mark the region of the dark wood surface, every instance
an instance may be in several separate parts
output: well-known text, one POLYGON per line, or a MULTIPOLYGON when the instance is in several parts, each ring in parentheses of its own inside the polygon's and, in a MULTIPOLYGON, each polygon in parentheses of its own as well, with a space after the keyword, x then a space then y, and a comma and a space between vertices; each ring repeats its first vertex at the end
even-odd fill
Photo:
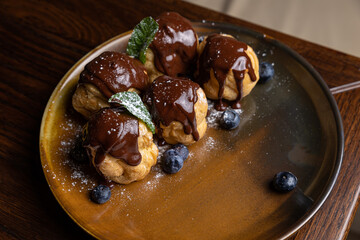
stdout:
MULTIPOLYGON (((46 1, 24 0, 11 1, 1 0, 0 5, 0 143, 0 239, 90 239, 89 235, 74 223, 61 208, 50 191, 43 174, 40 160, 38 143, 41 118, 48 99, 58 82, 74 63, 90 50, 110 38, 130 29, 146 16, 155 16, 164 11, 175 11, 192 20, 210 20, 226 22, 248 27, 271 36, 290 46, 308 60, 322 76, 329 86, 332 87, 360 80, 360 59, 352 56, 305 41, 234 18, 180 1, 158 1, 154 0, 138 1, 125 0, 81 1, 66 0, 62 1, 46 1)), ((290 239, 345 239, 358 204, 360 175, 359 157, 360 121, 360 89, 339 93, 335 97, 342 115, 345 134, 345 150, 343 163, 338 180, 328 199, 315 216, 290 239)))

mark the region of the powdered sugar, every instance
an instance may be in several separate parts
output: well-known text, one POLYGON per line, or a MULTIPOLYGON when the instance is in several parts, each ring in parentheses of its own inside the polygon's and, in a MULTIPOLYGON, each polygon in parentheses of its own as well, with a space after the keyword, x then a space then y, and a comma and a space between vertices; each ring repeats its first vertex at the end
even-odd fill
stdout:
POLYGON ((159 161, 166 150, 170 149, 172 147, 170 146, 172 145, 166 144, 162 146, 157 145, 159 151, 158 158, 157 156, 158 161, 159 163, 159 161))
POLYGON ((91 175, 92 171, 89 170, 90 168, 89 164, 78 162, 71 158, 71 150, 75 147, 76 143, 76 139, 81 136, 82 126, 67 114, 65 114, 64 122, 59 123, 58 146, 53 153, 59 157, 54 158, 62 160, 54 163, 56 167, 56 173, 50 169, 47 165, 44 165, 44 169, 49 175, 50 173, 51 178, 59 182, 62 186, 61 190, 63 191, 70 192, 76 190, 80 192, 90 190, 94 188, 96 184, 91 175))
POLYGON ((212 150, 215 146, 216 142, 215 141, 212 137, 208 137, 206 141, 206 151, 212 151, 212 150))

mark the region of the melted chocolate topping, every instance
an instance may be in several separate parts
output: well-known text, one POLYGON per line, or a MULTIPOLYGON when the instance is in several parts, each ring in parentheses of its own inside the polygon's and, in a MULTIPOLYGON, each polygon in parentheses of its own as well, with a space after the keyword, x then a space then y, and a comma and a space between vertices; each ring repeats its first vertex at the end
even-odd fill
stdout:
POLYGON ((247 48, 247 44, 230 37, 224 36, 217 34, 212 34, 206 40, 206 44, 202 53, 199 59, 199 77, 197 81, 202 85, 209 81, 210 77, 210 70, 213 69, 215 77, 219 84, 218 98, 219 102, 215 106, 217 110, 225 110, 226 106, 222 100, 225 86, 225 82, 228 72, 232 69, 236 83, 238 92, 238 95, 232 106, 234 108, 240 108, 240 101, 242 97, 242 85, 245 74, 248 73, 252 81, 256 81, 256 76, 249 57, 245 51, 247 48))
POLYGON ((86 65, 82 73, 81 72, 79 83, 93 83, 106 97, 110 98, 114 94, 119 92, 126 91, 130 88, 135 88, 141 90, 145 90, 149 83, 148 77, 145 69, 139 61, 130 57, 124 53, 116 52, 104 52, 86 65))
POLYGON ((91 117, 88 123, 86 138, 83 145, 90 150, 91 148, 96 150, 96 155, 94 161, 94 165, 97 166, 105 159, 106 154, 109 154, 114 157, 125 161, 128 165, 135 166, 140 164, 142 157, 138 150, 138 144, 139 128, 137 119, 125 113, 121 113, 122 109, 110 108, 103 108, 91 117))
POLYGON ((161 139, 162 135, 160 126, 160 122, 167 126, 169 126, 172 121, 177 121, 183 124, 185 134, 192 134, 195 141, 199 140, 199 134, 197 130, 196 116, 194 106, 197 101, 197 89, 201 87, 197 83, 185 78, 174 78, 164 75, 155 79, 148 91, 145 97, 145 100, 151 107, 152 114, 158 127, 158 134, 161 139))
POLYGON ((155 56, 155 67, 161 72, 169 76, 174 77, 180 75, 184 75, 190 72, 196 61, 197 53, 197 39, 196 34, 189 20, 174 12, 167 12, 160 15, 156 20, 159 25, 159 29, 150 47, 153 51, 155 56))

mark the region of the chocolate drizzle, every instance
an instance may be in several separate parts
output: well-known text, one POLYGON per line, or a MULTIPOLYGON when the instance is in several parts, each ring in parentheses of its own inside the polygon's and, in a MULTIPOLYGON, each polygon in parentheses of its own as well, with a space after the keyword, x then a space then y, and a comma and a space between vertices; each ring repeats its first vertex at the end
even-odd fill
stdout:
POLYGON ((189 73, 195 64, 197 55, 197 39, 195 31, 192 27, 191 22, 177 13, 173 12, 167 12, 160 15, 156 20, 159 25, 159 29, 150 47, 153 51, 155 56, 155 67, 161 72, 169 76, 175 77, 179 75, 184 75, 189 73))
POLYGON ((231 106, 234 108, 240 108, 240 101, 242 97, 243 80, 246 73, 248 73, 252 81, 256 81, 257 79, 250 59, 246 52, 248 45, 233 38, 216 34, 211 34, 206 40, 206 44, 202 53, 199 59, 199 76, 197 80, 202 86, 210 80, 210 70, 213 69, 215 77, 219 83, 218 102, 215 106, 217 110, 225 110, 226 105, 223 101, 223 95, 225 86, 225 82, 228 72, 232 70, 236 83, 238 92, 238 96, 231 106))
POLYGON ((192 134, 195 141, 199 140, 199 134, 197 130, 196 116, 194 106, 197 101, 197 90, 200 86, 196 83, 184 78, 174 78, 164 75, 155 79, 148 91, 145 97, 145 101, 151 106, 151 111, 157 125, 158 135, 161 139, 162 135, 160 126, 160 121, 164 126, 169 126, 172 121, 177 121, 183 124, 185 134, 192 134))
POLYGON ((125 113, 121 113, 122 109, 110 108, 103 108, 91 117, 88 123, 86 138, 83 145, 91 152, 91 148, 97 152, 94 161, 94 165, 97 167, 105 158, 106 154, 109 154, 114 157, 125 161, 128 165, 135 166, 140 164, 142 158, 138 148, 138 144, 139 128, 137 119, 125 113))
POLYGON ((138 60, 134 59, 123 53, 117 52, 104 52, 86 65, 80 76, 79 83, 93 83, 106 97, 110 98, 114 94, 118 92, 126 91, 130 88, 135 88, 139 90, 145 90, 149 83, 148 77, 144 67, 138 60))

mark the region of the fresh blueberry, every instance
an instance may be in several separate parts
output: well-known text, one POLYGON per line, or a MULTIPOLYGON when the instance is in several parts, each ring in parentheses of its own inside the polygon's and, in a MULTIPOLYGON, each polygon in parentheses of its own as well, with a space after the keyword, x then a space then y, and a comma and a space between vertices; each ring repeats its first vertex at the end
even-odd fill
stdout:
POLYGON ((204 36, 199 36, 201 37, 198 37, 199 44, 204 40, 204 36))
POLYGON ((297 183, 297 178, 293 173, 289 172, 278 172, 274 177, 272 183, 272 187, 273 185, 274 189, 280 192, 288 192, 292 190, 296 187, 297 183))
POLYGON ((86 150, 82 145, 82 141, 77 139, 75 143, 75 145, 70 151, 70 155, 71 159, 72 159, 77 162, 87 162, 88 160, 88 156, 86 150))
POLYGON ((91 198, 95 203, 102 204, 106 202, 110 199, 111 195, 111 191, 109 187, 104 185, 99 185, 93 189, 91 193, 91 198))
POLYGON ((230 130, 235 128, 238 127, 238 126, 240 122, 240 118, 239 114, 232 109, 228 109, 224 111, 220 119, 220 125, 225 129, 230 130))
POLYGON ((184 144, 179 143, 175 145, 174 145, 172 149, 173 149, 182 157, 184 161, 186 160, 189 154, 189 150, 188 149, 184 144))
POLYGON ((271 64, 267 62, 262 62, 261 64, 260 62, 259 72, 260 76, 259 83, 264 83, 271 79, 273 77, 274 73, 274 69, 272 65, 273 64, 271 64))
POLYGON ((176 173, 182 168, 184 160, 183 159, 175 149, 170 149, 166 151, 165 150, 162 161, 162 169, 167 173, 171 174, 176 173))

